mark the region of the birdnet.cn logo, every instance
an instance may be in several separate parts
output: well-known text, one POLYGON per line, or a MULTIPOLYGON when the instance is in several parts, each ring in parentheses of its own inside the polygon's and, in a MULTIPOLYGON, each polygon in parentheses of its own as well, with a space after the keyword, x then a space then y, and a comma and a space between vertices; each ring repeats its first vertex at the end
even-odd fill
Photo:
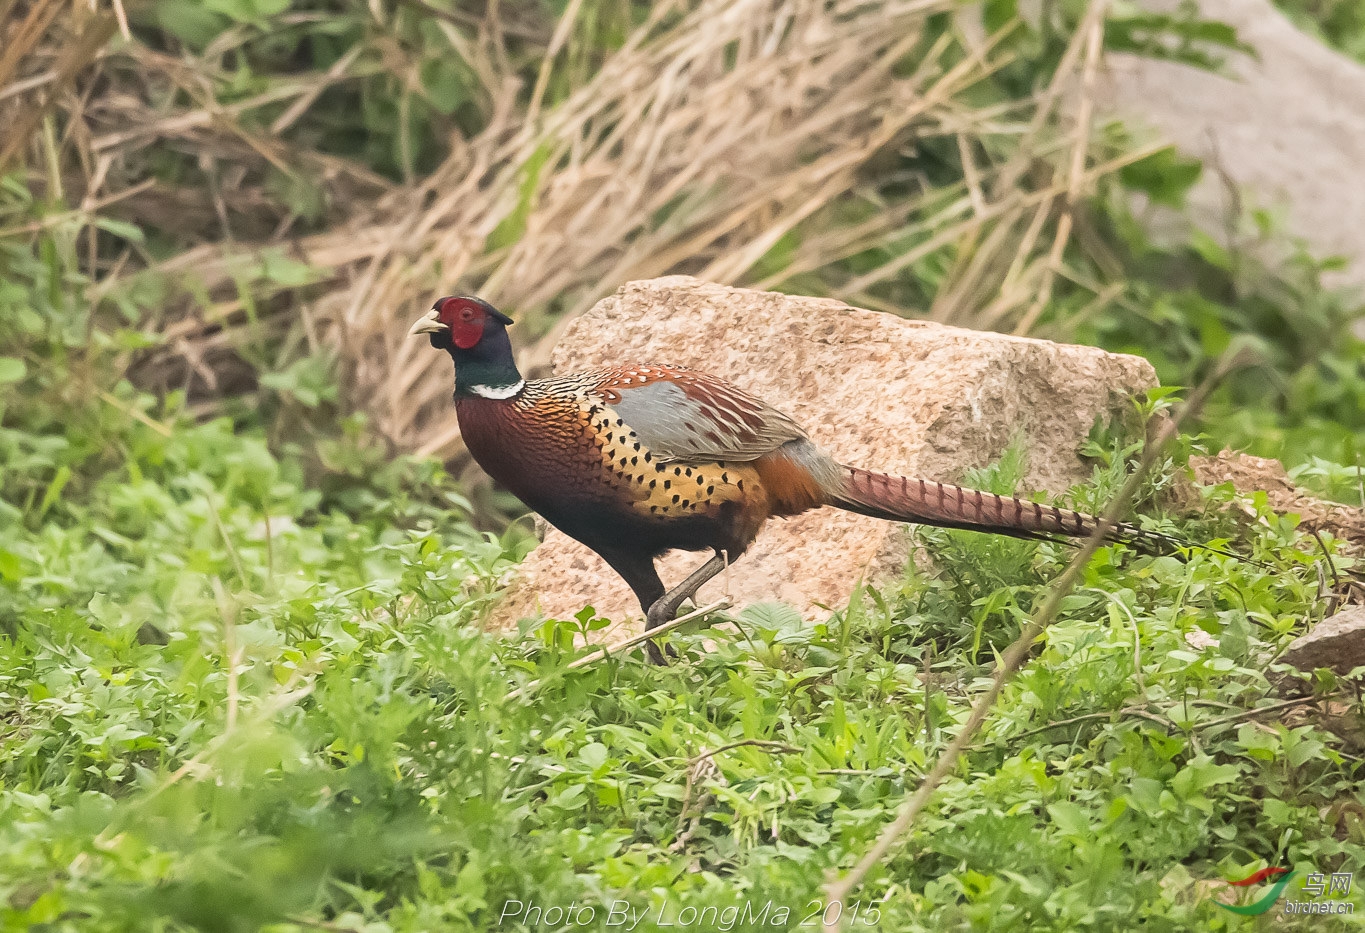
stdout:
MULTIPOLYGON (((1319 872, 1309 872, 1300 889, 1295 889, 1281 907, 1281 912, 1287 914, 1353 914, 1355 904, 1343 899, 1350 894, 1354 872, 1336 872, 1329 875, 1319 872), (1333 895, 1340 895, 1341 899, 1333 899, 1333 895), (1303 895, 1296 899, 1295 894, 1303 895)), ((1270 889, 1249 904, 1230 904, 1217 901, 1218 906, 1230 912, 1248 916, 1264 914, 1272 909, 1296 875, 1295 871, 1282 867, 1268 867, 1240 880, 1226 882, 1230 886, 1236 888, 1254 888, 1270 881, 1270 889)))

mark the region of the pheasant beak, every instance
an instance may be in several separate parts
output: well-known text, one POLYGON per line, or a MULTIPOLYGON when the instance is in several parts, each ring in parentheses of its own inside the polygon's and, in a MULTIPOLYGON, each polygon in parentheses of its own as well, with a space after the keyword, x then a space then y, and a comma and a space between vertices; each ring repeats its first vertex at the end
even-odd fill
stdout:
POLYGON ((433 308, 415 322, 408 333, 410 337, 424 334, 437 333, 450 330, 448 326, 438 320, 438 311, 433 308))

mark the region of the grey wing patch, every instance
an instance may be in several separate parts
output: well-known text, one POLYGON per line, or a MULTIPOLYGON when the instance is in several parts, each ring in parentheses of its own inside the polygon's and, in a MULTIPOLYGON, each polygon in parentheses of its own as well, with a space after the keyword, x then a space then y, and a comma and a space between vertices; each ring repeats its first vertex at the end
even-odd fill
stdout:
POLYGON ((615 386, 619 399, 610 406, 655 456, 663 460, 688 461, 751 461, 771 452, 789 441, 806 437, 805 432, 786 415, 750 396, 711 390, 709 385, 695 397, 673 381, 660 380, 633 387, 615 386))

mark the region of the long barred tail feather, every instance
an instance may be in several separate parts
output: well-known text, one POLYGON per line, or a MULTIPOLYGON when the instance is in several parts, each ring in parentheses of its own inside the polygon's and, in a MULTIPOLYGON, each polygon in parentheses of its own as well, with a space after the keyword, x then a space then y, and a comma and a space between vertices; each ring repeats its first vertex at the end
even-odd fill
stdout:
MULTIPOLYGON (((1074 538, 1088 537, 1101 525, 1098 517, 1068 509, 928 480, 909 478, 843 466, 840 488, 834 493, 830 504, 852 512, 886 520, 923 524, 1035 539, 1074 538)), ((1106 540, 1124 542, 1148 553, 1168 553, 1188 545, 1174 538, 1139 528, 1129 523, 1117 523, 1106 535, 1106 540)))

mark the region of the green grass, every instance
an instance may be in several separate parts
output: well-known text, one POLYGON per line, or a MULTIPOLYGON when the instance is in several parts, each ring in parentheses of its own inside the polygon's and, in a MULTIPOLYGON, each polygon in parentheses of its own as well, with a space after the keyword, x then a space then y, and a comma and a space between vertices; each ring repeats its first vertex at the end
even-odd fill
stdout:
MULTIPOLYGON (((674 637, 682 658, 665 670, 627 656, 568 672, 574 634, 602 627, 592 612, 498 637, 479 623, 529 543, 523 531, 490 522, 437 463, 395 455, 348 406, 341 360, 315 349, 304 309, 333 270, 305 267, 283 246, 236 270, 232 293, 193 294, 193 276, 120 275, 123 259, 152 268, 214 227, 213 192, 238 158, 248 198, 226 199, 227 227, 244 239, 323 230, 395 179, 420 178, 458 133, 470 137, 490 119, 489 99, 446 27, 418 4, 402 3, 381 23, 365 5, 222 0, 195 18, 193 3, 171 0, 131 11, 139 44, 102 60, 109 86, 141 87, 148 55, 183 79, 176 96, 198 89, 174 56, 195 55, 221 105, 314 79, 355 49, 354 65, 281 133, 288 178, 251 148, 202 137, 129 155, 129 173, 195 196, 157 220, 78 210, 79 140, 53 112, 0 195, 0 615, 0 931, 391 931, 627 928, 812 929, 826 872, 850 867, 959 729, 1005 650, 1072 553, 1055 545, 923 531, 936 562, 807 624, 782 604, 755 606, 713 629, 674 637), (166 330, 198 314, 201 357, 180 354, 166 330), (322 185, 324 158, 347 161, 322 185), (194 358, 220 380, 210 392, 194 358)), ((1307 872, 1350 872, 1365 864, 1360 678, 1290 678, 1274 661, 1324 610, 1318 544, 1258 501, 1248 517, 1228 489, 1200 490, 1193 513, 1160 517, 1194 439, 1184 438, 1141 500, 1155 528, 1244 551, 1259 564, 1195 550, 1181 560, 1104 548, 912 832, 846 905, 851 930, 1258 930, 1212 903, 1228 880, 1271 864, 1307 872)), ((1193 384, 1235 338, 1261 347, 1260 364, 1228 382, 1205 419, 1213 443, 1234 442, 1299 463, 1299 479, 1346 501, 1361 494, 1355 455, 1365 424, 1361 343, 1348 335, 1359 301, 1322 288, 1323 264, 1302 253, 1269 268, 1196 234, 1185 243, 1153 244, 1128 211, 1132 190, 1175 205, 1199 170, 1165 150, 1102 185, 1083 211, 1041 324, 1045 334, 1147 355, 1167 382, 1193 384)), ((897 204, 924 178, 948 191, 963 177, 958 148, 928 141, 869 165, 868 187, 788 235, 756 267, 765 275, 810 243, 897 204)), ((645 4, 589 2, 548 78, 546 101, 562 100, 641 19, 645 4)), ((993 92, 1012 100, 1047 82, 1078 4, 1017 35, 1020 54, 993 92)), ((924 307, 974 253, 970 237, 905 268, 865 297, 901 308, 924 307)), ((532 87, 561 6, 504 3, 511 70, 532 87)), ((1138 447, 1102 432, 1086 447, 1097 472, 1070 500, 1094 510, 1118 487, 1138 447)), ((889 237, 862 252, 816 264, 791 289, 824 294, 914 245, 889 237)), ((1124 8, 1106 33, 1125 49, 1174 26, 1124 8)), ((287 104, 250 108, 223 138, 265 133, 287 104)), ((1019 468, 1010 458, 974 481, 1009 491, 1019 468)), ((1254 216, 1239 243, 1278 236, 1265 216, 1254 216)), ((464 6, 435 4, 469 30, 464 6)))
MULTIPOLYGON (((674 638, 683 657, 664 670, 629 656, 566 673, 571 632, 596 627, 590 614, 507 638, 484 633, 477 622, 524 545, 475 533, 449 480, 432 463, 402 459, 379 471, 327 472, 297 450, 272 454, 261 431, 220 420, 196 424, 175 407, 95 377, 56 410, 47 385, 31 371, 4 403, 0 614, 0 930, 548 930, 528 909, 576 906, 574 929, 613 929, 625 909, 651 917, 639 929, 706 916, 714 929, 796 929, 818 904, 825 871, 851 865, 958 728, 1002 651, 1068 558, 1069 548, 955 533, 924 533, 940 564, 880 592, 866 591, 813 625, 777 603, 748 608, 730 625, 674 638)), ((1323 677, 1309 688, 1348 704, 1347 716, 1324 722, 1311 704, 1256 716, 1255 707, 1281 701, 1270 662, 1320 609, 1317 578, 1292 521, 1266 513, 1241 526, 1223 508, 1230 491, 1207 490, 1204 517, 1162 527, 1201 541, 1236 536, 1265 567, 1195 550, 1185 560, 1104 549, 904 846, 857 892, 855 929, 1132 929, 1241 929, 1249 924, 1216 908, 1199 882, 1244 876, 1267 862, 1332 873, 1365 864, 1365 825, 1360 822, 1358 686, 1323 677)), ((1079 502, 1103 495, 1125 468, 1121 448, 1098 437, 1112 455, 1079 502)), ((1018 465, 1009 460, 976 480, 1007 488, 1018 465)))

